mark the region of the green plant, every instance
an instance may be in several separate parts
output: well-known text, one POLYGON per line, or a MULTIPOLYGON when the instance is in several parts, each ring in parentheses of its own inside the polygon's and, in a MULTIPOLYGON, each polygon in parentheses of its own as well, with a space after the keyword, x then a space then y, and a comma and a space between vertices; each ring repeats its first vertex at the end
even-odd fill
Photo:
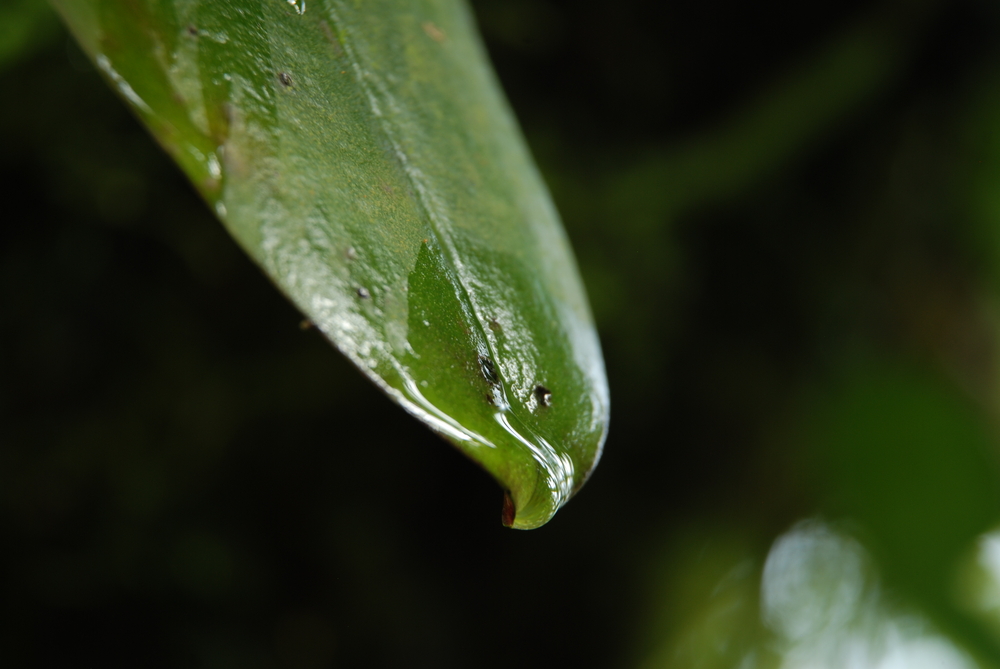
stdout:
MULTIPOLYGON (((542 532, 511 533, 484 521, 496 511, 487 479, 384 401, 259 275, 52 19, 36 3, 19 25, 40 39, 5 62, 0 153, 8 225, 0 250, 0 512, 13 549, 4 552, 2 659, 13 665, 244 666, 629 666, 715 669, 814 666, 986 667, 995 665, 998 591, 997 340, 997 72, 1000 20, 990 2, 849 3, 811 8, 774 4, 477 0, 473 5, 488 46, 573 240, 604 344, 617 407, 611 446, 589 489, 542 532)), ((302 81, 284 67, 267 82, 286 104, 303 99, 302 81)), ((436 18, 415 33, 429 49, 455 36, 436 18)), ((490 370, 477 364, 468 377, 486 385, 490 370)), ((277 0, 260 11, 293 10, 277 0)))
POLYGON ((490 71, 466 9, 459 2, 346 2, 245 4, 237 2, 168 3, 55 2, 88 55, 179 164, 243 247, 325 335, 388 395, 488 470, 505 489, 504 524, 526 530, 543 524, 581 487, 597 460, 606 435, 609 401, 600 348, 565 235, 490 71))

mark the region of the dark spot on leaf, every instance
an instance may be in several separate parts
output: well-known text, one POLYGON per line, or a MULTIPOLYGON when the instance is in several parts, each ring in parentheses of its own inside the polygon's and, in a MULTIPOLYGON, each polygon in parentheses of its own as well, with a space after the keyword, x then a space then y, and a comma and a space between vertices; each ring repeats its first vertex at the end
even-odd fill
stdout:
POLYGON ((366 288, 362 287, 358 287, 356 291, 358 296, 363 299, 367 299, 370 298, 370 293, 366 288))
POLYGON ((504 491, 502 514, 502 524, 506 527, 512 527, 516 516, 516 507, 508 491, 504 491))
POLYGON ((487 403, 491 405, 495 405, 495 401, 494 397, 490 394, 487 394, 484 396, 487 403))
POLYGON ((282 85, 286 87, 290 87, 292 85, 292 81, 291 77, 288 73, 282 72, 278 72, 278 78, 282 85))
POLYGON ((495 366, 493 362, 488 356, 480 355, 478 359, 481 372, 484 377, 489 383, 494 385, 498 384, 498 379, 495 366))
POLYGON ((534 390, 534 394, 540 406, 545 407, 551 406, 551 391, 543 385, 537 385, 534 390))
POLYGON ((199 30, 193 25, 189 25, 185 28, 188 34, 193 37, 199 37, 199 30))
POLYGON ((496 319, 492 318, 489 322, 488 325, 491 330, 496 333, 502 332, 502 327, 496 319))

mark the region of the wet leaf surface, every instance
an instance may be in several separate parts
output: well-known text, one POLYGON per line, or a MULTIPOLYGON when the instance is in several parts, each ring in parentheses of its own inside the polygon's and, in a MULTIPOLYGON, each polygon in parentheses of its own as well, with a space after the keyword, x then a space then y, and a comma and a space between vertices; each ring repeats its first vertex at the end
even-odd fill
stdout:
POLYGON ((210 2, 92 0, 54 3, 87 53, 188 175, 239 243, 322 332, 387 394, 489 471, 510 494, 516 514, 505 501, 504 522, 523 529, 541 526, 578 490, 596 463, 606 433, 609 403, 601 353, 571 252, 557 216, 491 72, 464 4, 443 1, 210 2))

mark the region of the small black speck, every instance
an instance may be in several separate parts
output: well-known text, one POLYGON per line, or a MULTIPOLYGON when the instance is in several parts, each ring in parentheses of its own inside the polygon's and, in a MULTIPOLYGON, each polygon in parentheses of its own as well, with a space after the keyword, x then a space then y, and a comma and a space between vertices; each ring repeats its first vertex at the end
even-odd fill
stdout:
POLYGON ((366 288, 362 287, 358 287, 356 291, 358 296, 363 299, 367 299, 370 298, 370 293, 366 288))
POLYGON ((494 363, 488 356, 480 355, 478 359, 481 372, 484 377, 489 383, 494 385, 498 384, 498 379, 494 363))
POLYGON ((187 32, 190 36, 197 37, 199 36, 199 30, 193 25, 188 25, 186 29, 187 32))
POLYGON ((495 405, 495 401, 492 395, 488 394, 484 395, 486 402, 491 405, 495 405))
POLYGON ((278 72, 278 78, 282 85, 286 87, 290 87, 292 85, 292 81, 291 77, 288 73, 282 72, 278 72))
POLYGON ((540 406, 545 407, 551 406, 551 391, 544 386, 540 385, 535 387, 534 392, 536 398, 540 406))

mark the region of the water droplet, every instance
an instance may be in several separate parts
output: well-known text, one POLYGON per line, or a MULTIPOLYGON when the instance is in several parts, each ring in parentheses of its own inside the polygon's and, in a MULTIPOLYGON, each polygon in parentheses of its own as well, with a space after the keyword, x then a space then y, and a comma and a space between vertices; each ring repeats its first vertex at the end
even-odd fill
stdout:
POLYGON ((209 174, 214 179, 219 179, 221 176, 221 165, 215 153, 210 153, 207 161, 209 174))
POLYGON ((97 54, 96 61, 100 68, 116 86, 123 96, 134 105, 145 112, 151 114, 152 110, 147 104, 133 89, 129 84, 113 67, 107 56, 103 54, 97 54))

